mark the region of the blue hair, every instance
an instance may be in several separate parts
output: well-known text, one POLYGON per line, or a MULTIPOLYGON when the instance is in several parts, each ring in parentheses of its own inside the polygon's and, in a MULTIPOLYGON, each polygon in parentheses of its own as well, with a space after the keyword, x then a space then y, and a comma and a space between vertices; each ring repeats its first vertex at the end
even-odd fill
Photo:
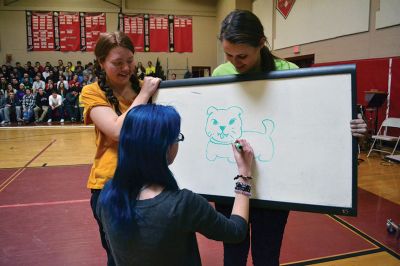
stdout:
POLYGON ((133 108, 127 113, 121 130, 119 142, 117 167, 113 178, 105 188, 100 199, 100 203, 110 215, 112 218, 111 224, 116 230, 125 228, 125 225, 132 225, 136 219, 140 218, 135 210, 136 200, 141 188, 147 184, 157 184, 163 186, 167 190, 178 190, 179 188, 175 179, 168 166, 167 157, 167 152, 171 144, 175 143, 180 131, 181 118, 177 111, 171 106, 167 106, 151 104, 137 106, 133 108))

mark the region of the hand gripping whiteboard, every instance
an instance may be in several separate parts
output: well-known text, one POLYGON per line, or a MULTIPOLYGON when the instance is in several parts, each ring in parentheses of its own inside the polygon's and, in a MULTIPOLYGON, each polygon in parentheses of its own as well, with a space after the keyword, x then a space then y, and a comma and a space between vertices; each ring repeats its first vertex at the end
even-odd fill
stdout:
POLYGON ((217 202, 233 202, 234 192, 234 177, 238 173, 230 145, 236 138, 246 138, 254 148, 255 156, 253 172, 252 206, 347 215, 356 215, 357 181, 357 143, 350 130, 350 120, 356 117, 356 85, 354 64, 341 66, 324 67, 272 72, 268 74, 254 75, 243 75, 190 79, 162 82, 159 91, 154 98, 156 103, 175 106, 182 118, 181 132, 186 136, 184 142, 180 143, 178 154, 171 168, 181 188, 186 188, 203 195, 209 200, 217 202))

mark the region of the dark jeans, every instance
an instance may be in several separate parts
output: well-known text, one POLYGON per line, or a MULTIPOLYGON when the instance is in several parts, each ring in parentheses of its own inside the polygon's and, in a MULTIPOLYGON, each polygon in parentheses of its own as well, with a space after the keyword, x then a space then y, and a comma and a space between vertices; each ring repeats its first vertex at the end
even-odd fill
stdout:
POLYGON ((68 105, 66 105, 66 110, 68 115, 71 120, 76 121, 78 117, 78 111, 79 113, 78 106, 68 105))
MULTIPOLYGON (((256 266, 279 266, 279 260, 280 252, 284 231, 289 213, 289 211, 275 210, 256 208, 250 208, 250 215, 249 220, 251 228, 251 234, 247 234, 246 238, 243 242, 236 244, 230 244, 224 243, 224 266, 246 266, 248 254, 251 240, 251 247, 253 263, 256 266)), ((232 206, 223 205, 219 204, 215 204, 217 210, 227 217, 231 215, 232 206)))
POLYGON ((114 260, 112 256, 111 251, 106 240, 102 225, 100 220, 96 213, 96 209, 98 198, 100 194, 101 190, 97 189, 92 189, 91 191, 92 193, 90 203, 92 209, 93 215, 97 222, 99 227, 100 236, 103 248, 106 250, 107 254, 107 260, 108 258, 107 265, 110 266, 114 266, 115 264, 114 260))
POLYGON ((64 109, 62 105, 60 105, 60 106, 54 109, 54 110, 49 106, 48 110, 48 114, 50 119, 53 119, 54 114, 58 111, 59 115, 60 115, 60 119, 64 119, 64 109))

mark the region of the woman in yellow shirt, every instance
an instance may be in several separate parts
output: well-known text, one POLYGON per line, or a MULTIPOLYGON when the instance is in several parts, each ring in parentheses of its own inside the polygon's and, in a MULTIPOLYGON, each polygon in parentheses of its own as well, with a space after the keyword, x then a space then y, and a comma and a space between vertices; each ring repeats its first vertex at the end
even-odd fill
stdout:
POLYGON ((108 260, 108 265, 115 265, 110 251, 100 222, 96 214, 97 199, 105 183, 113 177, 117 162, 117 154, 119 137, 122 125, 128 110, 140 104, 146 104, 157 89, 160 82, 159 78, 146 77, 141 84, 135 74, 134 47, 128 36, 122 32, 102 33, 98 40, 94 51, 98 64, 96 69, 98 81, 83 87, 81 99, 84 106, 84 120, 85 124, 95 124, 96 146, 96 152, 93 165, 88 180, 87 187, 92 190, 91 205, 94 217, 98 223, 102 245, 107 252, 108 260))

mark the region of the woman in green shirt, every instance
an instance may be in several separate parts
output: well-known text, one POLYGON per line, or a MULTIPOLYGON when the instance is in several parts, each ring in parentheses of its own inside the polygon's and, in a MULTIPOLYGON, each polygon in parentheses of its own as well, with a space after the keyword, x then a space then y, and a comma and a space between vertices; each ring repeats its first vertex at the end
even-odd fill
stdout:
MULTIPOLYGON (((297 69, 298 67, 294 64, 274 56, 265 45, 266 39, 262 25, 258 17, 249 11, 241 10, 235 10, 228 15, 222 22, 219 38, 221 42, 228 62, 220 65, 213 72, 213 76, 264 72, 268 72, 276 70, 282 70, 297 69)), ((289 211, 283 210, 261 209, 252 207, 250 211, 251 234, 248 234, 245 240, 238 244, 232 244, 224 243, 224 265, 246 265, 251 236, 252 257, 254 265, 271 266, 275 266, 279 265, 279 258, 281 245, 289 211)), ((361 119, 354 119, 350 123, 353 136, 363 136, 366 132, 367 124, 361 119)), ((228 216, 231 212, 231 206, 216 204, 216 209, 228 216)))

